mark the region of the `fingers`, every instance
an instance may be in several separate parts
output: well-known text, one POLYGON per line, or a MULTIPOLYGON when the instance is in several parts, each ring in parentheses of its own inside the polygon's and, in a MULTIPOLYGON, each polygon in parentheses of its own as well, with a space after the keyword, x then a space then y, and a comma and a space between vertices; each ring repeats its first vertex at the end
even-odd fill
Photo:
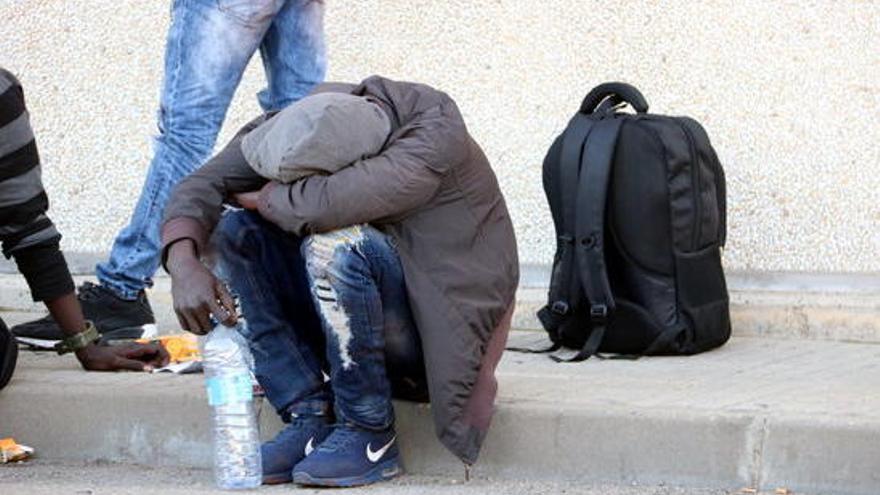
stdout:
POLYGON ((161 346, 156 346, 158 347, 155 352, 145 353, 138 356, 128 356, 139 361, 147 368, 151 370, 155 368, 160 368, 166 366, 170 361, 170 356, 166 350, 161 346))
POLYGON ((119 356, 114 360, 114 369, 121 369, 133 371, 151 371, 153 367, 142 362, 137 360, 129 359, 119 356))
POLYGON ((173 281, 173 295, 175 303, 175 311, 181 327, 185 330, 198 335, 203 335, 209 332, 214 325, 211 318, 211 314, 219 322, 230 326, 236 323, 236 310, 234 300, 223 283, 200 264, 189 274, 173 281))
POLYGON ((140 359, 146 357, 151 358, 156 355, 167 353, 162 345, 155 343, 140 344, 136 343, 122 349, 123 351, 123 357, 131 359, 140 359))
POLYGON ((222 308, 223 312, 219 313, 213 310, 214 317, 219 321, 228 326, 231 326, 235 324, 237 319, 235 303, 234 299, 228 291, 224 283, 218 280, 215 285, 215 290, 222 308))
MULTIPOLYGON (((118 348, 116 351, 118 358, 127 361, 136 361, 140 363, 141 369, 147 371, 167 365, 170 359, 169 355, 163 346, 157 343, 150 343, 148 344, 133 344, 118 348)), ((126 366, 122 369, 133 369, 126 366)))
POLYGON ((208 334, 212 328, 212 324, 210 318, 210 316, 213 311, 212 301, 204 302, 193 314, 194 318, 196 319, 200 335, 208 334))
POLYGON ((193 333, 197 335, 207 335, 210 330, 211 332, 211 328, 208 326, 203 327, 199 325, 193 324, 192 328, 189 329, 190 333, 193 333))
POLYGON ((194 305, 188 302, 184 302, 175 308, 177 317, 182 329, 197 335, 203 335, 209 331, 211 327, 209 317, 210 310, 205 303, 194 305))
POLYGON ((185 330, 198 335, 201 335, 201 328, 197 320, 193 315, 193 310, 185 309, 178 310, 178 318, 184 330, 185 330))
POLYGON ((170 360, 170 355, 163 345, 156 344, 157 351, 152 360, 150 361, 160 366, 166 366, 170 360))
POLYGON ((227 322, 230 318, 230 316, 225 309, 216 301, 212 301, 208 303, 210 309, 210 313, 221 323, 228 326, 227 322))
POLYGON ((163 367, 168 365, 170 361, 170 356, 164 347, 160 346, 160 348, 158 353, 154 355, 154 357, 147 362, 147 364, 157 368, 163 367))
POLYGON ((243 209, 253 210, 257 209, 257 205, 259 197, 259 191, 253 191, 255 192, 240 193, 233 195, 236 201, 243 209))
POLYGON ((190 316, 190 331, 197 335, 204 335, 208 333, 210 329, 210 324, 205 311, 194 311, 190 316), (204 318, 200 318, 200 315, 205 315, 204 318))

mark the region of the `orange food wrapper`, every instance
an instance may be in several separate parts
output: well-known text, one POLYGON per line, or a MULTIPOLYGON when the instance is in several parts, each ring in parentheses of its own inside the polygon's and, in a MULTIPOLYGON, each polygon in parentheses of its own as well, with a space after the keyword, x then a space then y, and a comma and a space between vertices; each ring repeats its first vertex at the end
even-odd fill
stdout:
POLYGON ((24 445, 20 445, 12 438, 4 438, 0 440, 0 464, 7 463, 24 461, 32 456, 34 452, 32 448, 24 445))
POLYGON ((166 350, 169 354, 171 363, 178 363, 192 361, 201 361, 201 356, 196 335, 187 333, 186 334, 172 335, 159 337, 151 340, 143 339, 138 340, 138 342, 147 343, 151 341, 158 341, 166 350))

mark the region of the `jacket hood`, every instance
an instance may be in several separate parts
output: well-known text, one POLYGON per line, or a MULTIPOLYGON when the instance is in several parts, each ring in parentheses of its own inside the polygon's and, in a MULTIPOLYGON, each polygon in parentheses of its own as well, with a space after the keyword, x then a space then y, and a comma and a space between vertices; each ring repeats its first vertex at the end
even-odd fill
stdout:
POLYGON ((242 151, 249 165, 263 177, 284 183, 290 183, 309 175, 320 174, 332 174, 357 160, 377 154, 382 148, 391 130, 390 121, 385 111, 368 98, 342 93, 319 93, 304 98, 289 106, 245 136, 241 144, 242 151))

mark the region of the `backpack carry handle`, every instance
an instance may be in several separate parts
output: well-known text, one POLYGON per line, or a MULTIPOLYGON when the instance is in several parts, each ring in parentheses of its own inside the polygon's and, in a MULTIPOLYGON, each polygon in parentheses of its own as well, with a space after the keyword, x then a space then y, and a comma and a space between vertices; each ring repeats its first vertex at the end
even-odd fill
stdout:
POLYGON ((645 98, 640 91, 633 86, 629 84, 621 82, 607 82, 596 87, 586 96, 581 105, 580 112, 588 115, 594 113, 599 105, 607 98, 611 97, 631 105, 637 113, 647 113, 649 106, 645 98))

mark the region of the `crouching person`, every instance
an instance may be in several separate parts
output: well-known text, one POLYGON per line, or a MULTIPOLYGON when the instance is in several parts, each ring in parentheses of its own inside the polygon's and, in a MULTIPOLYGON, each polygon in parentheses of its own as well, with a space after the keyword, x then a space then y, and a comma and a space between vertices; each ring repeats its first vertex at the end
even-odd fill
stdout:
POLYGON ((210 331, 209 314, 231 325, 236 313, 224 286, 201 261, 212 232, 229 282, 240 300, 259 380, 269 401, 288 425, 263 447, 264 483, 294 482, 307 485, 352 486, 388 479, 401 472, 391 397, 431 402, 436 432, 441 442, 465 463, 475 463, 491 418, 496 389, 494 371, 506 341, 519 276, 514 235, 507 208, 487 159, 469 134, 454 102, 444 93, 422 85, 371 77, 358 85, 328 84, 277 115, 259 118, 244 128, 221 152, 177 187, 167 208, 162 232, 164 265, 172 277, 175 308, 183 327, 198 334, 210 331), (250 210, 220 214, 226 201, 250 210))

